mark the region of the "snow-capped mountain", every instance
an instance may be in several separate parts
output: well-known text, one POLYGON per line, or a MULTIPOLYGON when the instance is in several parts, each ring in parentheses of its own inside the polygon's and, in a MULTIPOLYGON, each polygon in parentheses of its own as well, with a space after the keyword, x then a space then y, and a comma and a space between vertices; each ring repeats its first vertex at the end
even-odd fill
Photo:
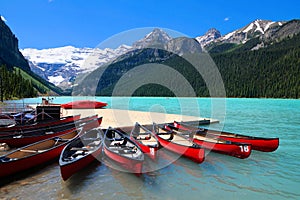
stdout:
POLYGON ((165 48, 166 43, 172 39, 168 34, 160 29, 155 29, 140 40, 134 43, 133 47, 126 45, 122 45, 115 49, 105 48, 106 49, 92 48, 77 48, 72 46, 68 46, 55 48, 43 49, 41 50, 29 48, 21 50, 20 51, 29 62, 32 71, 52 83, 58 86, 65 88, 70 87, 71 82, 75 79, 77 75, 83 73, 90 72, 103 65, 104 64, 109 62, 131 50, 135 49, 139 49, 147 47, 158 47, 158 45, 163 45, 160 47, 165 48))
POLYGON ((297 34, 300 30, 298 21, 282 22, 275 22, 267 20, 256 20, 242 28, 222 36, 220 32, 214 28, 207 31, 205 35, 194 38, 188 38, 184 37, 174 38, 170 37, 167 33, 162 30, 157 28, 138 41, 134 42, 132 46, 122 45, 115 49, 109 49, 77 48, 70 46, 55 48, 38 50, 36 49, 24 49, 20 51, 29 62, 32 71, 58 86, 68 88, 77 75, 86 72, 92 71, 106 63, 110 62, 118 58, 118 60, 122 59, 125 57, 130 57, 132 52, 144 48, 161 48, 179 55, 189 52, 190 53, 196 53, 201 52, 203 48, 208 51, 217 46, 226 43, 242 44, 253 38, 260 37, 260 43, 251 49, 253 50, 265 47, 269 41, 274 41, 278 38, 284 38, 290 35, 297 34))
POLYGON ((210 43, 221 37, 221 32, 214 28, 212 28, 208 30, 205 34, 206 35, 196 37, 195 39, 199 42, 202 48, 209 44, 210 43))
POLYGON ((284 24, 286 22, 275 22, 267 20, 255 20, 246 26, 242 28, 229 33, 217 39, 215 42, 230 43, 244 43, 253 38, 256 37, 263 35, 269 31, 276 29, 276 30, 284 24))
POLYGON ((91 71, 95 69, 132 49, 132 46, 122 45, 115 49, 105 48, 106 49, 93 48, 77 48, 72 46, 68 46, 56 48, 44 49, 41 50, 28 48, 20 51, 29 62, 32 71, 36 73, 50 82, 56 85, 68 85, 78 74, 91 71))

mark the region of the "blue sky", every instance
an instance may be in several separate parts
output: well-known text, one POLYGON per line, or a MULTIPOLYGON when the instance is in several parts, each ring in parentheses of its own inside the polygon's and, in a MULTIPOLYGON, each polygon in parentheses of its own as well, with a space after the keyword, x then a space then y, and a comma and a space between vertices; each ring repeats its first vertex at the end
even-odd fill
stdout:
POLYGON ((242 27, 257 19, 265 19, 277 21, 284 20, 299 19, 300 2, 295 0, 273 1, 254 0, 248 1, 223 1, 215 0, 211 1, 191 0, 94 0, 0 0, 0 15, 4 16, 6 22, 19 39, 19 48, 37 48, 39 49, 72 45, 78 47, 94 47, 103 41, 112 36, 121 32, 136 28, 151 27, 159 27, 171 29, 185 34, 191 37, 195 37, 204 34, 209 28, 214 27, 221 31, 222 35, 234 30, 242 27))

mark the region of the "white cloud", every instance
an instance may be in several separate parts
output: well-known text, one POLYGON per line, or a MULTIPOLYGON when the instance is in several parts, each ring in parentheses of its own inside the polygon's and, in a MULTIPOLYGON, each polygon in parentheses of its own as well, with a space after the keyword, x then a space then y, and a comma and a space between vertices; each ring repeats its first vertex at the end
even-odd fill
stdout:
POLYGON ((229 21, 229 19, 231 18, 228 17, 224 18, 224 21, 229 21))
POLYGON ((1 20, 5 22, 8 21, 2 16, 1 15, 1 20))

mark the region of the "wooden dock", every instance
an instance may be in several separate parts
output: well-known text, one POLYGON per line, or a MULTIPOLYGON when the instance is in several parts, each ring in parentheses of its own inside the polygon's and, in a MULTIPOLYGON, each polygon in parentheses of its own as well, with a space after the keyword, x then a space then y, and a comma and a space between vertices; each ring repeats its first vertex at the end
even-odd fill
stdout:
POLYGON ((170 123, 175 120, 180 122, 183 121, 198 121, 206 119, 209 119, 211 123, 218 123, 219 121, 215 119, 203 118, 192 116, 181 115, 173 114, 169 114, 153 112, 133 111, 129 110, 109 109, 69 109, 71 110, 62 109, 63 116, 81 114, 81 117, 84 117, 96 114, 103 117, 103 120, 101 125, 103 128, 112 127, 124 127, 133 126, 137 121, 141 124, 148 125, 152 124, 153 122, 158 123, 170 123))

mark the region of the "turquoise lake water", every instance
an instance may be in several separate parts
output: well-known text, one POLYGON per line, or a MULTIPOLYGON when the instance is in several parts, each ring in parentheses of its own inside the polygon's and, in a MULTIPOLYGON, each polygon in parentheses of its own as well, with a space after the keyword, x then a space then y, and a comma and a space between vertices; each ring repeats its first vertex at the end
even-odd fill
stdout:
MULTIPOLYGON (((202 199, 206 198, 211 199, 300 199, 300 150, 299 146, 300 138, 300 100, 274 99, 249 99, 237 98, 221 99, 199 98, 148 98, 136 97, 132 98, 110 97, 97 97, 96 100, 108 102, 110 107, 114 108, 144 111, 153 111, 180 114, 186 114, 221 119, 220 124, 210 125, 211 128, 249 135, 267 137, 280 137, 280 146, 276 151, 268 153, 253 151, 248 159, 241 159, 209 152, 203 164, 197 164, 185 158, 178 159, 174 163, 163 168, 143 175, 139 177, 112 169, 103 164, 95 163, 65 182, 61 179, 58 164, 54 163, 33 172, 25 176, 15 178, 16 180, 4 185, 0 189, 0 197, 23 199, 202 199)), ((88 97, 73 98, 69 97, 56 97, 53 103, 65 103, 77 99, 88 99, 88 97)), ((170 152, 161 152, 159 162, 164 162, 174 155, 170 152)), ((22 103, 41 103, 41 98, 19 100, 22 103)))

